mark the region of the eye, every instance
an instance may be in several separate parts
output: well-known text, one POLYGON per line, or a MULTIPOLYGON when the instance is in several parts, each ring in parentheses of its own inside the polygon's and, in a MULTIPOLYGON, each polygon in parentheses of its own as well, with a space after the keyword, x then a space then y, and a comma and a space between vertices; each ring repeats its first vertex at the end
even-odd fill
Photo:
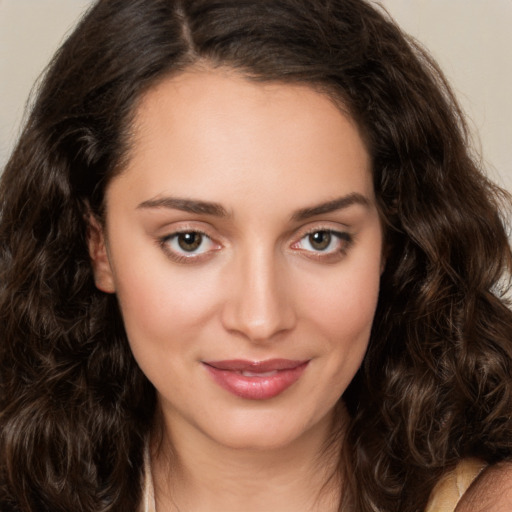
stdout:
POLYGON ((319 257, 323 255, 328 256, 328 255, 343 254, 349 247, 352 242, 352 236, 348 233, 324 229, 320 229, 308 233, 297 242, 292 245, 292 248, 312 253, 319 257))
POLYGON ((306 236, 305 240, 310 247, 314 250, 319 251, 327 251, 331 245, 333 241, 333 237, 330 231, 317 231, 306 236))
POLYGON ((220 248, 209 236, 204 233, 197 231, 183 231, 167 236, 161 240, 161 245, 171 258, 180 261, 191 259, 196 259, 220 248))
POLYGON ((187 252, 193 252, 197 250, 203 243, 204 239, 204 235, 200 233, 194 232, 187 233, 180 233, 174 237, 180 249, 187 252))

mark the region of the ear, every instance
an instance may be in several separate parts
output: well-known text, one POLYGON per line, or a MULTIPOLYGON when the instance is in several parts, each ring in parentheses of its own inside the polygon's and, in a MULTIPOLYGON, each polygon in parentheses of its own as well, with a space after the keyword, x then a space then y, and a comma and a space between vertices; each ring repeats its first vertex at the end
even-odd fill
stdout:
POLYGON ((115 293, 115 285, 112 270, 109 259, 103 227, 94 215, 89 214, 88 223, 87 242, 92 265, 95 283, 97 288, 102 291, 108 293, 115 293))

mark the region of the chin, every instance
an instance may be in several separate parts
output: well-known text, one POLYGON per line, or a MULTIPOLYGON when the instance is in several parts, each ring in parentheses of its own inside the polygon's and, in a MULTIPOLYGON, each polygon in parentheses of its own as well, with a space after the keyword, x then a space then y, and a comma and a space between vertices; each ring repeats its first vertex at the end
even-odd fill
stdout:
POLYGON ((313 418, 298 418, 291 415, 280 415, 270 411, 257 417, 252 414, 236 418, 231 417, 231 422, 220 424, 210 430, 209 437, 225 447, 238 450, 253 451, 272 451, 284 449, 304 440, 309 434, 319 429, 330 428, 331 422, 329 413, 318 421, 314 421, 313 418))
POLYGON ((249 432, 237 432, 229 435, 224 434, 221 438, 217 437, 216 442, 227 448, 240 451, 261 451, 259 452, 280 450, 292 445, 300 436, 294 435, 289 432, 282 432, 274 431, 272 432, 253 431, 249 432))

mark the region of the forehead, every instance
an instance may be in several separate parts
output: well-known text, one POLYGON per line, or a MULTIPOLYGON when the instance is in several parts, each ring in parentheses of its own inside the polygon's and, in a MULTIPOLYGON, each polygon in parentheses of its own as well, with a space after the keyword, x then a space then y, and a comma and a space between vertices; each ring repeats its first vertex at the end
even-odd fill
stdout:
POLYGON ((247 198, 255 195, 271 197, 284 188, 299 201, 307 203, 317 199, 325 200, 354 190, 373 197, 370 158, 355 122, 327 95, 305 85, 251 81, 229 70, 190 70, 164 80, 145 94, 137 108, 132 129, 132 141, 128 164, 120 179, 131 180, 132 187, 149 199, 165 193, 223 201, 223 190, 232 198, 239 194, 247 198))

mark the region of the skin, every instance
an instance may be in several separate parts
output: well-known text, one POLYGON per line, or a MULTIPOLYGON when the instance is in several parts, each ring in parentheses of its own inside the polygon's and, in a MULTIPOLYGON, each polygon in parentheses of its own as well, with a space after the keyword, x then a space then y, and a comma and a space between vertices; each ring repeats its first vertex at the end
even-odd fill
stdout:
MULTIPOLYGON (((326 483, 338 464, 338 444, 325 451, 333 430, 334 408, 360 365, 366 349, 376 305, 382 266, 382 228, 375 203, 369 155, 355 124, 325 95, 302 85, 254 83, 228 70, 192 69, 162 82, 145 95, 136 112, 129 165, 107 187, 105 229, 92 222, 90 249, 98 288, 118 297, 132 351, 140 367, 157 390, 162 441, 153 443, 152 466, 158 510, 289 511, 337 509, 341 489, 339 478, 326 483), (246 400, 222 389, 205 369, 203 361, 234 359, 260 361, 275 358, 310 361, 300 379, 278 396, 264 400, 246 400), (177 232, 205 233, 197 251, 183 251, 177 232), (311 233, 332 233, 327 249, 317 250, 310 238, 311 233), (183 211, 192 204, 184 201, 216 203, 202 212, 183 211)), ((337 423, 343 432, 347 419, 343 409, 337 423)))

